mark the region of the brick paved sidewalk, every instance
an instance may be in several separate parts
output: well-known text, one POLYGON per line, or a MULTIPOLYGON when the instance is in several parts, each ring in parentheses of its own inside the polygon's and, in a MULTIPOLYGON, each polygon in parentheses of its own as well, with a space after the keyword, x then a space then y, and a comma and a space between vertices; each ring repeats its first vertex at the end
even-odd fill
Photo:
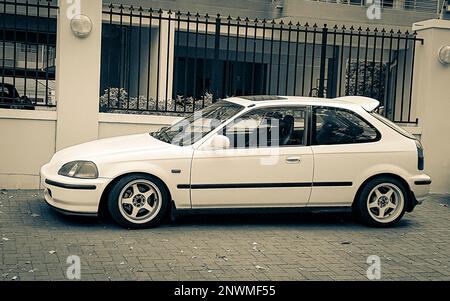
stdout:
POLYGON ((432 196, 412 214, 407 214, 402 222, 394 229, 373 229, 355 223, 349 215, 339 214, 286 214, 282 215, 196 216, 185 217, 175 224, 167 224, 155 229, 133 231, 122 229, 110 221, 93 218, 66 217, 54 212, 43 202, 42 193, 35 191, 0 191, 0 280, 65 280, 68 255, 78 255, 81 259, 81 280, 366 280, 367 260, 368 255, 378 255, 381 259, 381 275, 383 280, 450 280, 450 197, 432 196))

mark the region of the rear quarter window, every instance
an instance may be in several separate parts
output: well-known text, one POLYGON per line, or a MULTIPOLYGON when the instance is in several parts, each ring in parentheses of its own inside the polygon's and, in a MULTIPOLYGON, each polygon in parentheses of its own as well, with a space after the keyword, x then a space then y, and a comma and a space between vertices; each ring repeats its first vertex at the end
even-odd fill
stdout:
POLYGON ((313 107, 312 130, 312 145, 319 145, 347 144, 358 143, 365 143, 380 141, 381 136, 374 126, 373 126, 357 114, 351 111, 339 108, 327 107, 313 107))

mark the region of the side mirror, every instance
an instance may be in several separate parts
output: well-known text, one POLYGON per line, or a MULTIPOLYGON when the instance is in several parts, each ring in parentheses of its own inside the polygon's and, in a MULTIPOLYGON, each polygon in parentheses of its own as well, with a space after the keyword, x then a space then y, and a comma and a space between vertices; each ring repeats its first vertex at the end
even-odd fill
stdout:
POLYGON ((227 137, 226 136, 217 134, 218 135, 213 136, 211 140, 210 141, 209 145, 207 148, 211 150, 219 150, 228 149, 230 146, 230 139, 227 137))

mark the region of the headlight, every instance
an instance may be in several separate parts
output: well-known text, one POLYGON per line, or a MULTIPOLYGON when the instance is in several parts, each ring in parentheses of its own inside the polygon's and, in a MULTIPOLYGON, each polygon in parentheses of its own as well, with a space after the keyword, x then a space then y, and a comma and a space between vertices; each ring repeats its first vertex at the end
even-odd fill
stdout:
POLYGON ((95 163, 88 161, 72 161, 74 162, 70 162, 63 165, 58 172, 59 175, 76 178, 87 179, 93 179, 98 178, 98 171, 96 166, 95 163))

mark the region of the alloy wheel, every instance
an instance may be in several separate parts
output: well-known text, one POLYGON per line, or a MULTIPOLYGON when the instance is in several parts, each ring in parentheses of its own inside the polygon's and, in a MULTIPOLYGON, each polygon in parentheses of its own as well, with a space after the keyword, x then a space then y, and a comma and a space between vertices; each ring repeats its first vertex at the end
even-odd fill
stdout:
POLYGON ((149 180, 142 179, 138 179, 127 184, 121 191, 119 195, 118 202, 120 212, 124 218, 133 223, 140 224, 146 223, 155 217, 161 209, 162 200, 161 193, 157 186, 149 180))
POLYGON ((399 187, 394 184, 390 183, 383 183, 378 185, 372 189, 368 196, 367 203, 368 212, 373 219, 381 223, 388 223, 394 221, 402 212, 405 203, 404 196, 402 191, 399 187))

